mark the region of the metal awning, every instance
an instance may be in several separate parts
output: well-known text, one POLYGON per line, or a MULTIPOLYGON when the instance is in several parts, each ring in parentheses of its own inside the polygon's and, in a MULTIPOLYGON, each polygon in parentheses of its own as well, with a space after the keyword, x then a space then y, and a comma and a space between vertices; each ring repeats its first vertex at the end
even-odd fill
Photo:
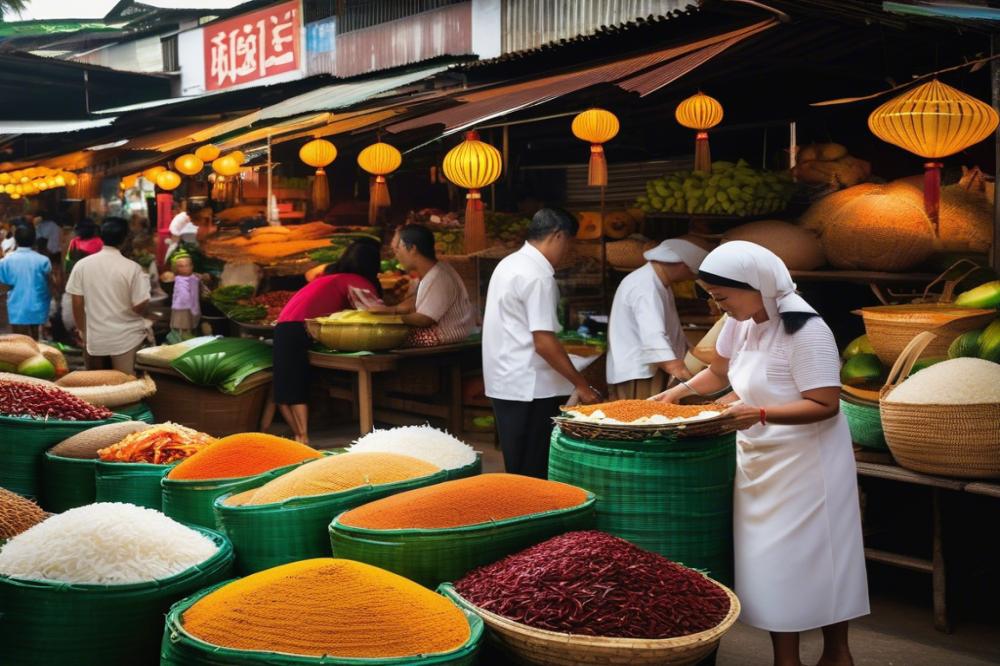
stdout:
POLYGON ((55 134, 72 132, 110 126, 117 118, 113 116, 99 119, 81 120, 0 120, 0 135, 9 134, 55 134))
POLYGON ((130 138, 124 148, 128 150, 154 150, 163 152, 163 146, 171 146, 180 141, 185 141, 191 135, 199 131, 217 124, 217 122, 203 121, 141 135, 130 138))

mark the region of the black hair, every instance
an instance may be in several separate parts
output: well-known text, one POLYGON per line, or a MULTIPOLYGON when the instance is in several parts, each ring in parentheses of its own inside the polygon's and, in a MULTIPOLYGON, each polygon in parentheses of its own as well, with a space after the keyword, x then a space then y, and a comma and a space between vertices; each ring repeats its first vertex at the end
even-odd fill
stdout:
POLYGON ((534 241, 544 240, 550 236, 561 231, 574 238, 579 230, 579 223, 575 216, 560 208, 542 208, 535 213, 528 227, 527 240, 534 241))
POLYGON ((90 218, 83 218, 76 226, 77 235, 80 239, 87 240, 96 236, 98 232, 98 228, 95 222, 90 218))
POLYGON ((113 247, 118 248, 124 243, 128 236, 129 232, 129 225, 123 218, 117 217, 106 217, 100 228, 100 236, 104 244, 113 247))
POLYGON ((328 265, 324 271, 324 275, 341 274, 354 274, 365 278, 373 285, 379 297, 384 296, 378 276, 381 262, 380 250, 378 244, 364 240, 358 240, 349 245, 337 261, 328 265))
MULTIPOLYGON (((815 313, 809 312, 788 312, 779 314, 785 331, 790 335, 794 334, 800 330, 806 323, 809 319, 819 316, 815 313)), ((747 283, 734 280, 703 271, 699 271, 697 279, 708 284, 724 287, 753 291, 759 291, 747 283)))
POLYGON ((398 229, 399 241, 409 249, 414 248, 424 257, 433 261, 436 261, 435 239, 432 231, 425 226, 414 224, 406 224, 398 229))
POLYGON ((14 236, 17 247, 32 247, 36 240, 36 233, 35 228, 31 225, 17 225, 14 232, 14 236))

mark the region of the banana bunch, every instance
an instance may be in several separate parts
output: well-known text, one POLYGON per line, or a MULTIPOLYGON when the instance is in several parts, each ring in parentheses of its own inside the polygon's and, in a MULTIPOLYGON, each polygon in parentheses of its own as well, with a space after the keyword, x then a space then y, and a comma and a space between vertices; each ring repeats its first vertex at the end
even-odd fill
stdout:
POLYGON ((684 171, 672 172, 646 183, 646 195, 637 198, 637 206, 647 213, 704 214, 730 215, 742 217, 768 214, 785 209, 795 189, 790 174, 755 170, 742 159, 736 163, 720 161, 713 162, 711 173, 684 171))

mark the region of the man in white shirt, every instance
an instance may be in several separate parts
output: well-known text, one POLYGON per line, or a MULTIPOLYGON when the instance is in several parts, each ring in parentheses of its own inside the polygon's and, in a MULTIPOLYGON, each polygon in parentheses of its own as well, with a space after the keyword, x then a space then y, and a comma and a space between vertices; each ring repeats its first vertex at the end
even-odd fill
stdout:
POLYGON ((685 381, 692 376, 683 362, 689 346, 679 318, 670 284, 694 279, 700 265, 709 252, 686 240, 670 239, 643 254, 647 263, 626 277, 616 290, 609 321, 609 346, 607 364, 607 377, 610 397, 614 399, 645 399, 666 390, 670 376, 685 381))
POLYGON ((404 322, 416 329, 411 336, 411 343, 420 346, 429 346, 457 343, 467 338, 475 327, 475 313, 464 284, 455 269, 448 264, 437 260, 434 244, 434 236, 430 229, 419 225, 408 224, 399 228, 394 235, 391 246, 399 263, 408 270, 415 271, 420 278, 416 294, 398 305, 390 307, 376 307, 371 310, 401 314, 404 322))
POLYGON ((130 374, 134 373, 135 354, 147 339, 147 327, 144 315, 150 296, 150 281, 139 264, 122 256, 119 249, 126 239, 129 231, 127 222, 120 218, 107 218, 101 227, 100 235, 105 247, 98 252, 82 259, 73 267, 66 289, 72 296, 73 312, 87 353, 86 362, 88 369, 102 369, 109 361, 112 368, 130 374))
POLYGON ((557 315, 559 296, 553 268, 567 255, 578 229, 578 221, 566 211, 546 208, 536 212, 528 228, 528 240, 520 250, 502 260, 493 272, 489 285, 483 325, 483 365, 486 393, 493 405, 498 433, 507 472, 547 478, 549 444, 552 428, 551 419, 574 389, 583 403, 600 401, 600 395, 575 368, 556 336, 561 329, 557 315))

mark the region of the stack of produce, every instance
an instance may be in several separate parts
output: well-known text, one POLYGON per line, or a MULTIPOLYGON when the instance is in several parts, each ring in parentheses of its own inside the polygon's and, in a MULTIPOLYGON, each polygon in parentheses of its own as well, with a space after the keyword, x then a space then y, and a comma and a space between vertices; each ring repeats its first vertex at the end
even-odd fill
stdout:
POLYGON ((114 414, 105 408, 92 405, 82 399, 72 395, 59 388, 26 383, 7 381, 0 381, 0 414, 21 418, 72 421, 95 421, 109 418, 114 414))
POLYGON ((219 439, 210 447, 204 448, 181 462, 168 473, 167 478, 175 480, 208 480, 250 477, 279 468, 322 457, 320 453, 305 444, 263 433, 238 433, 219 439))
POLYGON ((202 246, 205 254, 225 261, 242 257, 248 257, 261 263, 270 263, 330 245, 328 237, 334 233, 335 228, 322 222, 313 222, 295 226, 267 226, 254 229, 248 237, 238 236, 227 239, 206 241, 202 246))
POLYGON ((276 322, 282 310, 296 292, 285 290, 279 290, 255 296, 247 300, 245 305, 256 308, 263 307, 265 310, 264 316, 254 319, 246 319, 247 314, 230 314, 229 316, 236 321, 245 322, 254 322, 266 325, 271 325, 276 322))
POLYGON ((822 244, 815 234, 799 226, 779 220, 761 220, 732 228, 723 234, 722 242, 741 240, 755 243, 773 251, 785 264, 789 270, 813 270, 822 266, 827 262, 822 244))
POLYGON ((860 387, 865 386, 871 387, 876 384, 880 386, 885 377, 885 371, 866 334, 857 338, 847 345, 842 354, 844 362, 841 368, 841 381, 843 385, 860 387))
POLYGON ((836 188, 851 187, 869 178, 871 174, 871 166, 869 162, 849 155, 846 147, 836 143, 820 143, 803 146, 799 149, 797 156, 797 166, 792 170, 797 181, 810 184, 831 186, 836 188))
POLYGON ((38 343, 32 337, 16 334, 0 335, 0 372, 6 372, 38 378, 50 380, 68 373, 68 365, 61 351, 53 347, 38 343))
POLYGON ((211 292, 210 299, 215 306, 226 315, 233 308, 253 296, 255 291, 255 287, 248 285, 237 285, 239 284, 219 287, 211 292))
POLYGON ((57 381, 57 386, 91 404, 111 408, 134 404, 154 394, 156 390, 155 382, 147 375, 140 379, 116 370, 101 370, 93 371, 84 370, 71 372, 57 381))
POLYGON ((486 211, 485 220, 487 235, 492 244, 499 245, 511 249, 518 249, 525 239, 530 219, 518 213, 508 213, 492 211, 486 211))
POLYGON ((982 359, 996 363, 1000 363, 1000 319, 992 321, 985 329, 975 330, 964 333, 956 338, 949 348, 948 354, 949 358, 969 357, 982 359))
POLYGON ((743 159, 736 163, 719 161, 713 162, 711 173, 692 171, 676 171, 648 182, 646 186, 647 194, 636 199, 638 208, 647 213, 658 212, 680 214, 709 214, 739 216, 762 215, 784 210, 796 188, 789 174, 755 170, 743 159))
POLYGON ((349 453, 328 457, 305 464, 272 480, 257 488, 230 497, 224 502, 230 506, 259 505, 278 503, 290 499, 346 492, 365 486, 374 486, 399 482, 431 475, 440 471, 439 467, 411 456, 392 453, 349 453))
POLYGON ((165 642, 164 665, 205 664, 221 655, 226 659, 239 660, 239 651, 281 654, 328 659, 429 660, 436 664, 457 663, 468 663, 481 636, 481 624, 474 633, 466 616, 451 601, 404 578, 365 564, 341 559, 319 558, 286 564, 222 585, 180 605, 168 616, 166 632, 174 638, 165 642))
POLYGON ((208 435, 178 424, 168 422, 148 427, 128 435, 117 443, 98 451, 99 459, 106 462, 133 463, 146 463, 160 465, 167 465, 188 457, 208 446, 214 444, 216 440, 208 435))
MULTIPOLYGON (((579 223, 577 238, 583 240, 597 240, 604 236, 614 240, 624 239, 635 232, 637 227, 637 220, 629 212, 620 210, 607 212, 602 216, 601 212, 585 211, 575 213, 579 223)), ((523 241, 526 225, 519 238, 523 241)))
POLYGON ((381 243, 381 238, 377 229, 369 227, 362 227, 360 232, 344 232, 338 233, 329 239, 329 245, 308 252, 308 256, 312 261, 326 264, 336 262, 348 247, 357 240, 366 239, 381 243))
POLYGON ((408 455, 425 461, 445 470, 455 470, 475 465, 480 457, 473 448, 448 433, 427 425, 420 426, 408 426, 386 429, 376 429, 357 440, 348 448, 348 452, 381 452, 408 455))
POLYGON ((726 407, 718 404, 690 405, 671 404, 646 400, 621 400, 611 402, 572 407, 564 413, 577 420, 604 424, 657 425, 702 420, 719 416, 726 407))
POLYGON ((726 590, 702 574, 606 533, 595 531, 580 531, 566 533, 471 572, 454 584, 455 592, 479 608, 534 628, 576 635, 644 639, 668 639, 697 633, 717 627, 730 613, 731 600, 726 590))
POLYGON ((955 298, 955 305, 960 307, 981 308, 987 309, 992 308, 1000 308, 1000 280, 995 280, 980 285, 974 288, 960 294, 955 298))
POLYGON ((46 519, 49 515, 34 502, 8 490, 0 487, 0 545, 46 519))

